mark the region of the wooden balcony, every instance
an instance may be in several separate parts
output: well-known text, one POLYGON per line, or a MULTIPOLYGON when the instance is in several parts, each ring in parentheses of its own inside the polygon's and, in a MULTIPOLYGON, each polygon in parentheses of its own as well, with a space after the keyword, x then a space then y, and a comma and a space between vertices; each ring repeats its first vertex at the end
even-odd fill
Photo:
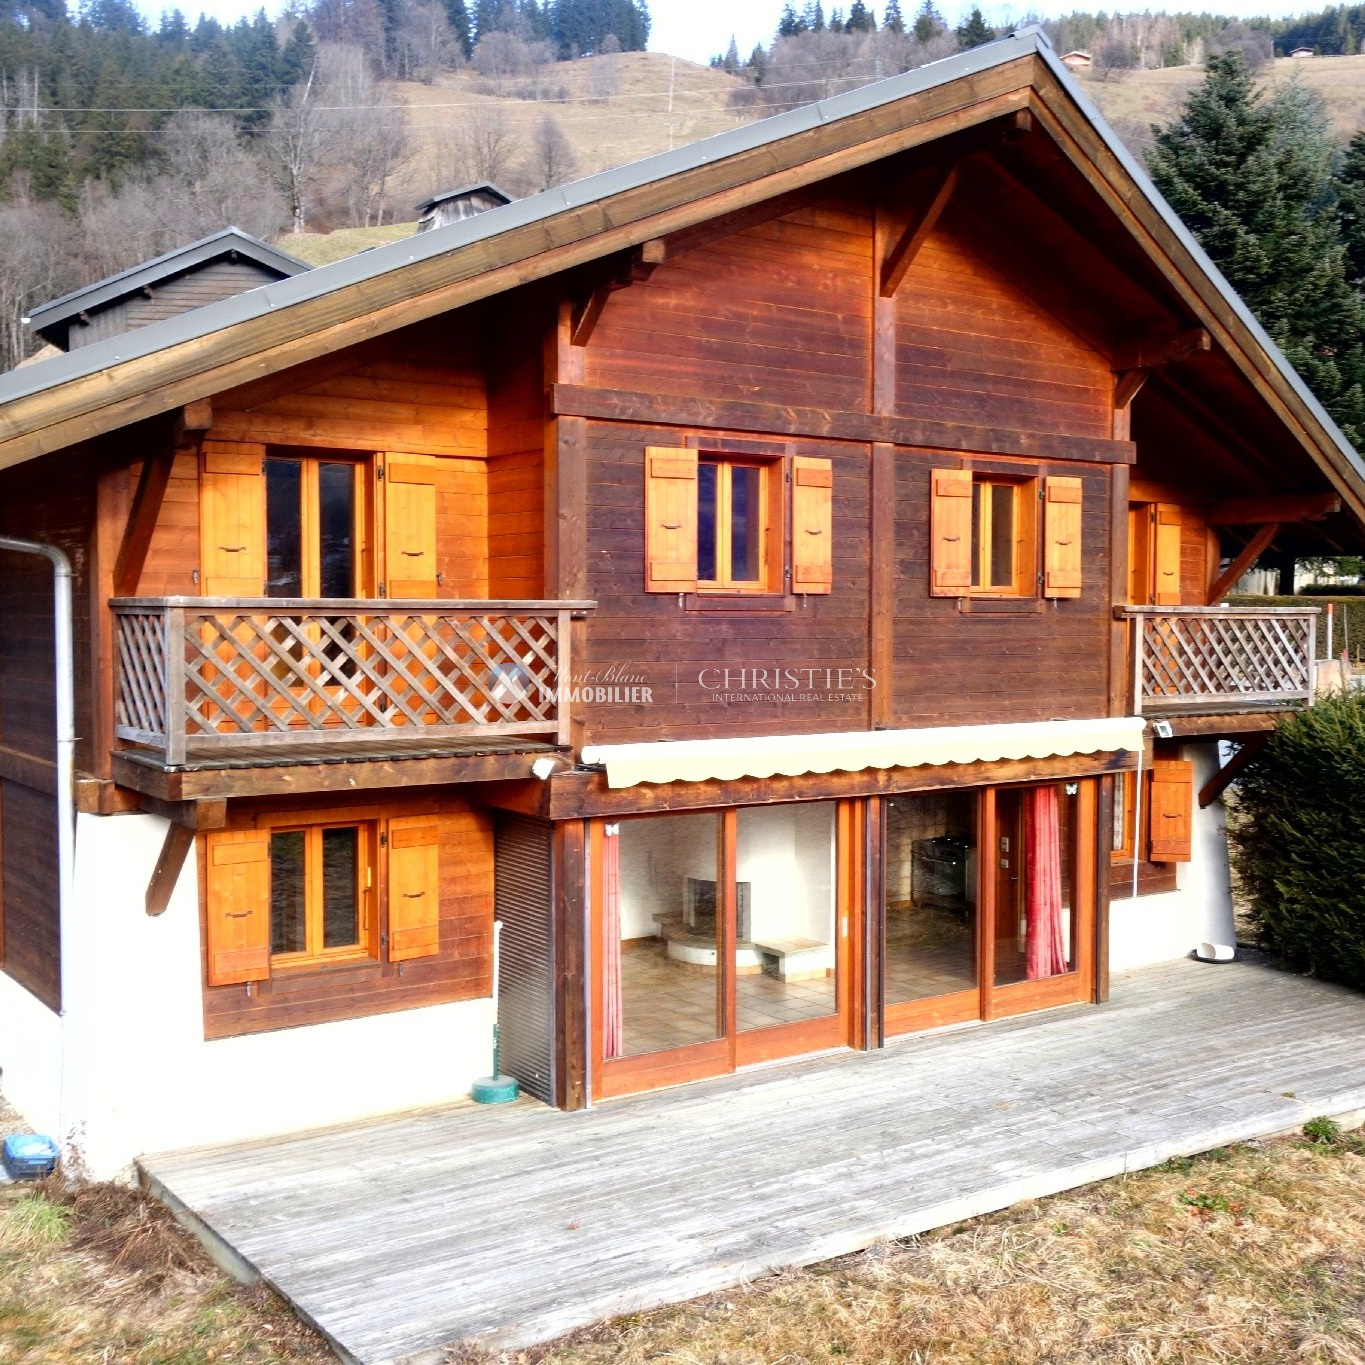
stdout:
POLYGON ((1314 695, 1314 661, 1317 608, 1249 607, 1162 607, 1132 606, 1117 609, 1117 614, 1133 620, 1133 713, 1155 715, 1251 710, 1309 705, 1314 695))
POLYGON ((595 604, 575 601, 422 601, 174 598, 113 599, 116 659, 115 734, 121 740, 156 754, 168 769, 191 763, 231 762, 247 754, 286 763, 299 756, 416 753, 435 742, 521 738, 567 743, 567 709, 560 706, 560 680, 569 677, 570 620, 595 604))

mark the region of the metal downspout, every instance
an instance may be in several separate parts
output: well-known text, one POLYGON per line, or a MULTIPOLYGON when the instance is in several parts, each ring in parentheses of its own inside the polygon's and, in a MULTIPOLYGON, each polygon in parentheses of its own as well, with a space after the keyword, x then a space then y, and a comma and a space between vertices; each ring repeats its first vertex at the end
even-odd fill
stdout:
POLYGON ((74 985, 72 963, 75 935, 73 898, 74 864, 74 780, 75 706, 73 603, 73 570, 68 556, 57 546, 0 535, 0 550, 48 558, 53 567, 55 707, 56 715, 56 790, 58 837, 58 891, 61 1045, 58 1140, 65 1147, 68 1139, 67 1102, 68 1078, 68 1011, 74 985))

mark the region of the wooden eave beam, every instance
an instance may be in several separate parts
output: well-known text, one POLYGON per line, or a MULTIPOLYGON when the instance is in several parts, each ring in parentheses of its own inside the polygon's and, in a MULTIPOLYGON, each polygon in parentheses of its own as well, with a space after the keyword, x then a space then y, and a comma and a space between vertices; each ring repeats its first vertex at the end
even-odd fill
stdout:
POLYGON ((0 468, 67 447, 81 440, 472 303, 789 191, 800 189, 1028 107, 1039 64, 1028 54, 857 116, 816 125, 789 138, 623 191, 606 206, 593 200, 460 249, 412 263, 331 293, 243 320, 229 327, 14 400, 0 408, 0 468))
POLYGON ((881 266, 880 292, 883 297, 893 297, 924 243, 935 228, 958 183, 960 172, 959 165, 955 164, 939 176, 935 188, 922 212, 913 217, 890 247, 881 266))
POLYGON ((1213 338, 1205 328, 1197 327, 1170 334, 1148 337, 1116 346, 1111 356, 1112 367, 1118 372, 1156 369, 1194 355, 1210 352, 1213 338))
POLYGON ((1240 498, 1218 500, 1212 504, 1206 516, 1207 523, 1214 526, 1259 524, 1273 522, 1281 524, 1320 520, 1341 510, 1341 497, 1335 493, 1315 493, 1295 495, 1240 498))
POLYGON ((1216 605, 1269 546, 1280 528, 1277 522, 1260 526, 1249 542, 1211 586, 1208 592, 1206 605, 1216 605))
POLYGON ((1113 402, 1115 409, 1127 408, 1147 381, 1150 372, 1145 369, 1136 369, 1116 374, 1113 402))
POLYGON ((1203 809, 1213 804, 1239 775, 1248 764, 1268 743, 1272 732, 1267 731, 1248 736, 1240 745, 1236 752, 1201 789, 1198 795, 1199 808, 1203 809))
POLYGON ((166 910, 196 836, 192 828, 173 822, 168 825, 160 854, 150 878, 145 895, 145 911, 148 916, 159 916, 166 910))
POLYGON ((650 277, 656 267, 666 259, 667 248, 661 239, 651 239, 637 248, 615 276, 597 286, 575 311, 570 333, 570 344, 580 347, 586 346, 611 294, 636 283, 642 283, 650 277))

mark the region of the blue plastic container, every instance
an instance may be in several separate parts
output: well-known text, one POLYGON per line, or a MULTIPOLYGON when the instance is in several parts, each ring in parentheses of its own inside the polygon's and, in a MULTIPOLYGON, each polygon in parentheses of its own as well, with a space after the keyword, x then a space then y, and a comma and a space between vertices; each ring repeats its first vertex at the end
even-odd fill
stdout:
POLYGON ((8 1136, 4 1140, 0 1153, 6 1173, 14 1180, 35 1180, 50 1174, 55 1168, 59 1155, 58 1147, 52 1139, 43 1135, 25 1134, 8 1136))

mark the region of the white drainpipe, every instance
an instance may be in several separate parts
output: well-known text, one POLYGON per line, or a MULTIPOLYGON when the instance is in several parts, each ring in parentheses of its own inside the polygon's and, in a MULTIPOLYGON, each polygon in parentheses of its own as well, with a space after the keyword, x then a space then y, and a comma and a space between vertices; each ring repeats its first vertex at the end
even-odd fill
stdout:
POLYGON ((51 545, 0 535, 0 550, 46 557, 53 566, 54 610, 54 652, 56 728, 56 790, 58 837, 58 899, 62 1038, 58 1133, 53 1135, 65 1146, 69 1140, 67 1106, 68 1076, 68 1012, 75 985, 71 965, 76 944, 73 897, 74 865, 74 764, 75 718, 74 646, 72 602, 73 571, 69 558, 60 548, 51 545))

